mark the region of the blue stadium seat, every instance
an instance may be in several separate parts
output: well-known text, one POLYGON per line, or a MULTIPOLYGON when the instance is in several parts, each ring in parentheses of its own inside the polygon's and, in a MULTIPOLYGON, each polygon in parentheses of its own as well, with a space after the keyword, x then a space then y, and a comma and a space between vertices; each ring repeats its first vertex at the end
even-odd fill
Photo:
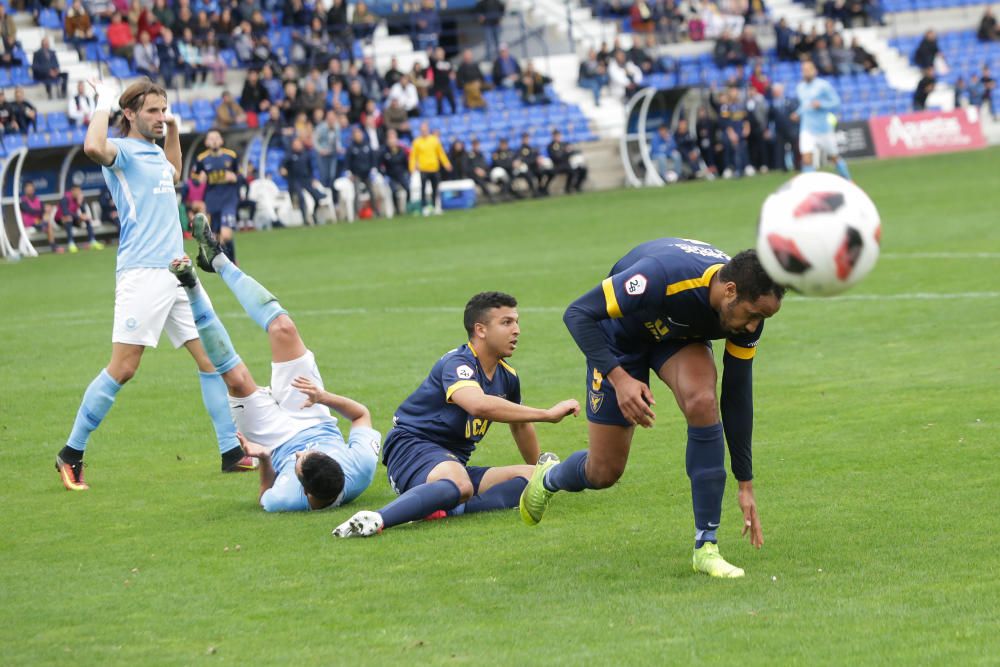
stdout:
POLYGON ((108 67, 112 76, 119 78, 130 78, 136 76, 127 60, 120 57, 112 57, 108 62, 108 67))
POLYGON ((56 131, 69 129, 69 122, 66 113, 62 112, 49 112, 47 116, 47 124, 50 130, 56 131))

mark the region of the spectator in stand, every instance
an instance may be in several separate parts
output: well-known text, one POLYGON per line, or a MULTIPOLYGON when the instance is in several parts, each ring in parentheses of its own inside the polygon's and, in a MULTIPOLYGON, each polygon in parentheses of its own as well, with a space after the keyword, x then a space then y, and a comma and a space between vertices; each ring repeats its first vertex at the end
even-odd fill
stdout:
POLYGON ((453 88, 453 82, 455 75, 453 66, 447 59, 445 52, 442 47, 437 47, 434 51, 433 56, 430 60, 430 68, 433 75, 431 87, 431 91, 436 101, 438 115, 444 115, 443 99, 447 99, 451 109, 450 114, 457 113, 457 108, 453 88))
POLYGON ((281 102, 284 98, 284 86, 281 80, 274 74, 274 69, 270 64, 266 64, 261 68, 260 82, 267 91, 271 105, 275 105, 281 102))
POLYGON ((348 4, 347 0, 333 0, 326 14, 325 19, 327 30, 331 40, 340 52, 349 52, 350 47, 353 37, 347 15, 348 4))
POLYGON ((376 196, 378 181, 378 166, 380 151, 373 148, 368 138, 361 127, 355 126, 351 133, 351 141, 346 149, 345 162, 350 179, 354 185, 356 194, 354 198, 356 215, 360 213, 361 205, 361 185, 368 194, 373 209, 379 213, 378 197, 376 196))
POLYGON ((785 97, 784 85, 777 83, 771 87, 768 109, 769 124, 774 130, 774 154, 771 161, 772 168, 781 168, 788 172, 795 168, 795 154, 799 144, 798 123, 791 118, 799 105, 797 100, 785 97))
POLYGON ((582 184, 587 178, 588 170, 583 157, 571 144, 563 142, 561 130, 557 128, 552 131, 552 140, 547 147, 547 154, 552 162, 553 178, 561 173, 566 175, 565 193, 582 192, 582 184))
POLYGON ((609 91, 612 97, 624 101, 633 95, 637 90, 644 77, 640 69, 633 63, 627 60, 624 51, 617 51, 608 66, 609 91))
POLYGON ((771 84, 769 77, 763 72, 763 64, 758 60, 754 65, 750 79, 750 86, 760 94, 766 94, 771 84))
POLYGON ((287 0, 283 3, 281 23, 284 27, 301 28, 307 26, 310 20, 310 14, 302 0, 287 0))
POLYGON ((864 72, 863 68, 855 62, 855 56, 854 51, 846 47, 843 38, 840 34, 834 35, 831 45, 830 53, 836 73, 842 76, 846 76, 851 74, 864 72))
POLYGON ((716 97, 710 98, 717 110, 722 137, 724 167, 722 176, 727 179, 733 176, 754 175, 753 167, 749 165, 747 142, 750 132, 750 126, 747 109, 741 101, 738 89, 733 86, 723 91, 716 102, 716 97))
POLYGON ((359 123, 366 106, 368 99, 363 92, 360 80, 354 78, 349 85, 348 92, 349 104, 347 114, 349 120, 352 124, 359 123))
POLYGON ((912 58, 915 65, 923 70, 935 67, 935 61, 941 54, 938 46, 937 37, 935 31, 931 29, 926 31, 922 39, 914 53, 912 58))
POLYGON ((355 5, 355 9, 351 21, 354 38, 360 40, 370 43, 377 24, 377 17, 369 10, 364 2, 358 1, 355 5))
POLYGON ((213 28, 217 35, 217 40, 216 45, 221 49, 232 48, 232 33, 238 27, 239 23, 233 15, 233 10, 229 7, 224 7, 213 24, 213 28))
POLYGON ((219 44, 215 30, 209 29, 204 38, 199 41, 199 50, 201 63, 206 70, 212 73, 214 86, 225 86, 225 75, 227 66, 221 55, 219 44))
POLYGON ((744 19, 747 24, 765 24, 768 22, 767 17, 767 9, 764 0, 749 0, 746 4, 746 10, 744 13, 744 19))
POLYGON ((954 107, 957 109, 968 106, 970 101, 969 90, 963 77, 959 76, 954 83, 954 107))
POLYGON ((815 23, 811 28, 809 32, 805 34, 803 24, 800 23, 799 28, 797 32, 798 38, 795 45, 797 55, 796 60, 800 60, 811 57, 812 52, 819 37, 815 23))
POLYGON ((655 19, 652 7, 644 0, 634 0, 629 11, 629 19, 632 32, 644 35, 653 33, 655 29, 655 19))
POLYGON ((172 30, 164 27, 161 33, 161 40, 157 46, 159 63, 159 72, 164 85, 168 89, 175 87, 175 80, 178 73, 184 71, 184 62, 172 30))
POLYGON ((247 77, 244 83, 240 98, 240 105, 247 112, 263 113, 267 111, 271 104, 269 95, 267 90, 260 80, 260 75, 258 71, 254 69, 250 69, 247 73, 247 77))
POLYGON ((812 54, 811 59, 820 74, 824 76, 831 76, 837 74, 832 54, 825 39, 821 37, 816 42, 812 54))
MULTIPOLYGON (((372 149, 377 153, 384 144, 384 132, 377 122, 380 117, 375 113, 366 115, 362 120, 361 130, 372 149)), ((369 104, 374 108, 374 102, 369 101, 369 104)))
POLYGON ((545 86, 552 82, 550 78, 543 75, 535 70, 532 62, 529 60, 526 64, 518 83, 517 87, 521 94, 522 102, 527 105, 546 105, 551 103, 551 100, 546 93, 545 86))
POLYGON ((366 55, 362 60, 362 64, 357 73, 362 82, 362 87, 367 97, 380 104, 388 93, 388 87, 384 78, 380 76, 375 66, 374 59, 370 56, 366 55))
POLYGON ((718 124, 709 114, 707 109, 703 106, 699 106, 696 113, 695 135, 697 140, 701 157, 708 170, 708 178, 713 179, 721 173, 719 167, 723 164, 722 153, 722 145, 719 139, 719 129, 718 124))
POLYGON ((853 37, 851 45, 851 50, 853 54, 854 62, 858 67, 860 71, 866 72, 870 74, 877 72, 879 68, 875 57, 865 49, 861 45, 857 37, 853 37))
POLYGON ((119 213, 115 204, 112 196, 108 187, 105 184, 101 189, 99 200, 101 215, 100 221, 104 224, 113 225, 118 231, 120 236, 121 223, 119 213))
MULTIPOLYGON (((968 104, 973 107, 978 108, 982 106, 985 100, 985 88, 980 79, 978 74, 971 74, 967 88, 967 92, 968 104)), ((956 88, 956 97, 957 95, 957 86, 956 88)))
POLYGON ((455 139, 447 152, 450 161, 452 165, 452 171, 442 179, 448 181, 457 180, 462 180, 469 177, 470 170, 467 152, 465 148, 464 143, 461 139, 455 139))
MULTIPOLYGON (((524 197, 513 189, 513 181, 517 178, 525 175, 515 171, 515 153, 510 148, 506 136, 499 139, 497 148, 493 153, 491 159, 490 181, 498 186, 502 194, 508 197, 520 199, 524 197)), ((530 190, 531 184, 530 179, 526 179, 530 190)))
POLYGON ((797 54, 795 48, 797 37, 796 32, 788 26, 786 19, 782 17, 775 25, 775 42, 777 58, 781 61, 792 61, 797 60, 797 54))
POLYGON ((399 212, 405 212, 411 201, 409 161, 409 151, 399 141, 399 137, 395 130, 389 129, 386 133, 385 145, 378 154, 378 167, 390 190, 395 207, 399 212))
POLYGON ((136 42, 134 34, 131 27, 123 18, 122 13, 116 12, 112 15, 111 23, 107 28, 106 35, 108 44, 112 55, 123 58, 129 61, 133 60, 133 55, 136 42))
POLYGON ((185 28, 190 28, 193 32, 197 25, 197 22, 189 6, 180 5, 177 11, 177 16, 174 22, 170 27, 176 35, 183 35, 185 28))
POLYGON ((979 41, 986 42, 996 41, 1000 40, 1000 33, 998 33, 997 22, 990 7, 986 6, 977 31, 977 37, 979 41))
POLYGON ((538 196, 548 196, 548 187, 554 175, 552 170, 549 166, 549 160, 543 159, 539 152, 530 144, 531 134, 526 132, 521 135, 522 142, 516 153, 516 158, 524 168, 526 168, 531 179, 537 185, 532 191, 538 196))
POLYGON ((492 70, 492 79, 494 86, 508 88, 514 88, 520 79, 521 68, 516 59, 511 55, 507 46, 505 43, 501 43, 499 49, 499 55, 495 61, 492 70))
POLYGON ((148 34, 153 43, 159 38, 164 26, 160 22, 154 13, 147 8, 143 6, 137 0, 133 4, 139 7, 139 11, 137 21, 134 28, 136 33, 141 38, 142 34, 148 34))
POLYGON ((590 47, 586 59, 581 60, 579 68, 579 75, 578 82, 580 86, 591 91, 594 97, 595 106, 600 106, 600 97, 602 88, 608 84, 608 78, 606 66, 598 60, 596 51, 590 47))
POLYGON ((43 37, 38 50, 34 53, 32 61, 32 76, 35 81, 44 84, 49 99, 51 99, 54 87, 58 95, 65 96, 67 91, 67 83, 68 75, 60 71, 58 60, 56 54, 50 47, 49 37, 43 37))
POLYGON ((14 93, 15 99, 10 106, 13 116, 22 134, 26 134, 30 131, 37 131, 37 108, 30 102, 25 99, 24 89, 20 86, 16 86, 14 93))
POLYGON ((114 4, 109 0, 84 0, 84 5, 86 10, 91 17, 103 21, 107 21, 116 9, 114 4))
POLYGON ((174 25, 176 21, 176 14, 168 0, 154 0, 152 13, 156 20, 164 27, 169 27, 174 25))
POLYGON ((13 55, 14 49, 19 46, 17 39, 17 27, 13 16, 6 12, 6 4, 0 4, 0 44, 3 48, 2 59, 0 62, 0 66, 8 67, 22 65, 21 61, 13 55))
POLYGON ((96 101, 85 82, 79 81, 77 84, 77 89, 76 94, 69 97, 67 115, 71 123, 77 127, 82 128, 88 126, 96 105, 96 101))
POLYGON ((182 33, 182 38, 178 41, 177 46, 181 59, 184 64, 185 82, 188 87, 205 84, 207 80, 208 68, 202 63, 200 49, 191 28, 185 27, 182 33))
POLYGON ((295 137, 291 142, 290 148, 281 164, 279 171, 286 180, 289 194, 297 203, 302 214, 304 224, 311 226, 317 224, 315 210, 325 195, 319 188, 319 184, 316 177, 319 172, 318 160, 315 152, 305 147, 303 141, 295 137), (312 217, 308 213, 307 203, 304 195, 307 191, 314 201, 314 208, 312 217))
POLYGON ((420 111, 419 107, 420 99, 417 88, 411 80, 409 76, 404 74, 397 83, 390 88, 389 97, 390 103, 394 100, 398 101, 400 106, 406 111, 409 117, 415 117, 420 115, 420 111))
POLYGON ((410 121, 408 115, 397 98, 390 97, 388 107, 384 110, 383 117, 383 125, 387 131, 391 130, 396 132, 399 138, 412 141, 412 134, 410 121))
POLYGON ((745 26, 741 34, 739 43, 744 62, 762 57, 762 53, 755 36, 753 28, 749 26, 745 26))
POLYGON ((490 176, 490 166, 484 153, 482 152, 479 140, 474 136, 471 141, 470 149, 467 151, 467 155, 469 171, 469 176, 481 190, 490 203, 495 203, 495 198, 489 184, 490 176))
POLYGON ((913 98, 913 107, 915 111, 920 111, 926 108, 927 99, 934 89, 936 84, 933 66, 924 68, 922 77, 919 81, 915 90, 913 98))
MULTIPOLYGON (((20 132, 20 127, 15 118, 11 104, 6 100, 5 91, 0 87, 0 137, 6 135, 20 132)), ((3 139, 0 139, 1 144, 3 139)))
POLYGON ((415 51, 423 51, 429 48, 438 46, 441 27, 439 14, 435 4, 435 0, 421 0, 419 8, 411 14, 411 40, 415 51))
POLYGON ((342 127, 339 122, 338 114, 335 110, 330 109, 325 112, 324 122, 317 125, 314 135, 314 149, 317 154, 319 169, 319 179, 322 185, 333 190, 336 196, 336 191, 333 187, 333 183, 339 173, 338 162, 342 150, 341 143, 342 127))
POLYGON ((673 134, 673 138, 680 160, 680 170, 679 175, 683 178, 693 179, 703 175, 704 171, 696 138, 690 132, 687 117, 678 118, 677 126, 673 134))
POLYGON ((679 41, 682 35, 685 18, 683 13, 675 0, 662 0, 662 2, 658 2, 654 13, 661 38, 664 42, 671 43, 679 41))
POLYGON ((474 8, 477 15, 477 19, 483 30, 485 45, 485 59, 495 58, 499 49, 501 26, 506 7, 502 0, 478 0, 474 8))
POLYGON ((997 86, 996 81, 992 76, 990 68, 988 64, 984 63, 981 69, 980 82, 983 87, 984 100, 988 107, 993 118, 996 119, 997 113, 994 103, 994 92, 997 86))
POLYGON ((880 0, 864 0, 865 24, 867 26, 874 24, 882 26, 886 25, 884 18, 884 11, 880 0))
POLYGON ((482 94, 485 84, 485 80, 478 64, 474 59, 471 49, 465 49, 462 54, 462 61, 457 70, 455 78, 458 87, 462 90, 464 103, 467 109, 486 109, 486 103, 482 94))
POLYGON ((430 75, 430 68, 418 61, 414 61, 413 67, 409 76, 415 86, 421 101, 428 96, 431 84, 430 75))
POLYGON ((771 157, 775 140, 774 134, 769 123, 769 104, 764 94, 752 89, 747 91, 747 107, 750 130, 747 140, 749 163, 757 172, 766 173, 770 170, 771 157))
POLYGON ((664 183, 673 183, 679 180, 681 168, 681 155, 674 142, 673 136, 670 131, 670 125, 666 122, 662 122, 653 135, 650 143, 649 152, 650 158, 656 166, 656 171, 664 183))
POLYGON ((215 126, 222 130, 226 130, 238 126, 245 126, 247 122, 247 114, 242 108, 234 99, 232 93, 228 90, 223 90, 221 101, 216 109, 215 122, 215 126))
POLYGON ((82 61, 85 57, 85 44, 96 41, 91 19, 83 5, 82 0, 75 0, 67 11, 64 28, 66 42, 74 46, 82 61))
POLYGON ((96 240, 94 228, 94 218, 90 206, 85 200, 81 185, 74 183, 71 188, 70 192, 66 193, 59 205, 57 215, 59 221, 66 231, 67 237, 67 251, 74 254, 79 251, 73 239, 73 226, 84 226, 87 232, 88 240, 88 247, 93 250, 100 250, 104 248, 104 244, 96 240))
POLYGON ((160 63, 158 49, 152 42, 148 32, 140 33, 139 42, 134 51, 134 67, 139 74, 146 76, 152 80, 156 80, 159 75, 160 63))
MULTIPOLYGON (((654 59, 650 54, 649 50, 643 47, 641 36, 636 36, 633 41, 633 45, 627 54, 628 59, 636 65, 642 72, 645 77, 655 72, 659 69, 654 59)), ((645 35, 646 45, 649 49, 654 49, 656 45, 653 33, 645 35)))
POLYGON ((35 182, 28 180, 22 185, 22 194, 19 201, 19 206, 24 227, 28 229, 36 228, 46 233, 50 248, 53 253, 59 253, 63 250, 57 247, 55 241, 55 227, 54 220, 55 206, 43 203, 36 193, 35 182))
POLYGON ((307 79, 304 84, 299 94, 298 104, 299 108, 306 111, 311 117, 317 109, 324 109, 326 105, 325 95, 318 91, 314 81, 307 79))
POLYGON ((420 178, 421 210, 423 215, 427 216, 433 213, 440 214, 440 209, 437 204, 438 188, 441 178, 441 168, 451 172, 452 166, 438 137, 430 132, 427 121, 420 124, 420 135, 413 142, 409 158, 409 168, 411 172, 418 171, 420 178), (427 199, 427 188, 430 184, 431 196, 427 199))
POLYGON ((405 75, 399 68, 397 56, 392 56, 390 62, 390 66, 383 78, 386 90, 387 95, 389 90, 405 75))
POLYGON ((743 64, 745 61, 740 45, 731 35, 728 30, 724 30, 717 39, 713 51, 713 57, 716 64, 720 68, 732 65, 743 64))

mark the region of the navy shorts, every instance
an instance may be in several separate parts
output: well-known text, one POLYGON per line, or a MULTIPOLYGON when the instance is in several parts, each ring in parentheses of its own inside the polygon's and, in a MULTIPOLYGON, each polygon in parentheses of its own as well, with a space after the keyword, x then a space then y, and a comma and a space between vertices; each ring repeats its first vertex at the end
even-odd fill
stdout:
POLYGON ((490 467, 468 466, 461 456, 446 448, 417 436, 393 428, 387 436, 384 447, 386 453, 384 460, 390 485, 397 494, 401 494, 412 488, 426 483, 428 474, 440 463, 452 461, 462 464, 465 468, 473 485, 473 495, 478 494, 479 484, 490 467))
POLYGON ((221 209, 213 209, 207 211, 210 219, 210 225, 213 232, 218 234, 222 227, 228 227, 235 230, 237 217, 236 208, 225 207, 221 209))
MULTIPOLYGON (((711 342, 703 339, 688 339, 684 340, 669 339, 654 343, 650 343, 624 352, 612 345, 612 350, 624 370, 632 377, 649 385, 649 370, 656 372, 675 354, 685 347, 692 344, 704 344, 711 350, 711 342)), ((588 363, 587 372, 587 399, 586 413, 588 421, 600 424, 627 426, 633 425, 624 416, 619 407, 615 390, 597 369, 588 363)))

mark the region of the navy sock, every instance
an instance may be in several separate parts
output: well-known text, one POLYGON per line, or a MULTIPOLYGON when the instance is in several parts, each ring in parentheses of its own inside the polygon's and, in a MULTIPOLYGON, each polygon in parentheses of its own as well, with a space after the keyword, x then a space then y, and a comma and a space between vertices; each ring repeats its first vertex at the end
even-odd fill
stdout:
POLYGON ((462 510, 451 514, 465 514, 515 508, 518 507, 521 494, 529 481, 522 477, 516 477, 493 487, 483 493, 474 496, 465 503, 455 508, 462 510))
POLYGON ((421 519, 438 510, 450 510, 458 504, 461 496, 457 485, 450 480, 438 480, 438 481, 413 487, 401 495, 395 500, 378 511, 383 520, 385 528, 421 519))
POLYGON ((688 439, 686 457, 687 473, 691 482, 692 498, 696 529, 695 548, 699 548, 706 542, 715 542, 721 516, 723 498, 726 480, 723 427, 720 422, 708 427, 688 427, 688 439))
POLYGON ((587 489, 591 489, 595 487, 586 479, 585 468, 588 455, 588 450, 581 450, 572 454, 564 461, 549 469, 543 480, 543 484, 548 491, 562 491, 577 492, 587 489))

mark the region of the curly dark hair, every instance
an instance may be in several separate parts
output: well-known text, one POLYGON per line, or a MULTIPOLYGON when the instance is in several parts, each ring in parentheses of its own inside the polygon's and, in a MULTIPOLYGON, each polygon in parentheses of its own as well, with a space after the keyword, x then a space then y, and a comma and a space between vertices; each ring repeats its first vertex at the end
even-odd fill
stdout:
POLYGON ((780 302, 786 291, 785 287, 775 282, 766 272, 760 262, 756 250, 748 249, 737 254, 724 266, 719 271, 719 279, 725 282, 732 282, 736 284, 737 296, 740 300, 755 302, 762 296, 770 294, 776 297, 780 302))
POLYGON ((464 313, 464 325, 467 333, 471 338, 476 323, 485 323, 485 318, 490 310, 501 307, 517 307, 517 301, 513 296, 501 292, 492 291, 475 294, 466 305, 464 313))
POLYGON ((301 482, 305 491, 319 501, 329 504, 336 500, 343 490, 345 482, 342 468, 338 462, 329 456, 318 452, 310 452, 303 457, 301 468, 301 482))

